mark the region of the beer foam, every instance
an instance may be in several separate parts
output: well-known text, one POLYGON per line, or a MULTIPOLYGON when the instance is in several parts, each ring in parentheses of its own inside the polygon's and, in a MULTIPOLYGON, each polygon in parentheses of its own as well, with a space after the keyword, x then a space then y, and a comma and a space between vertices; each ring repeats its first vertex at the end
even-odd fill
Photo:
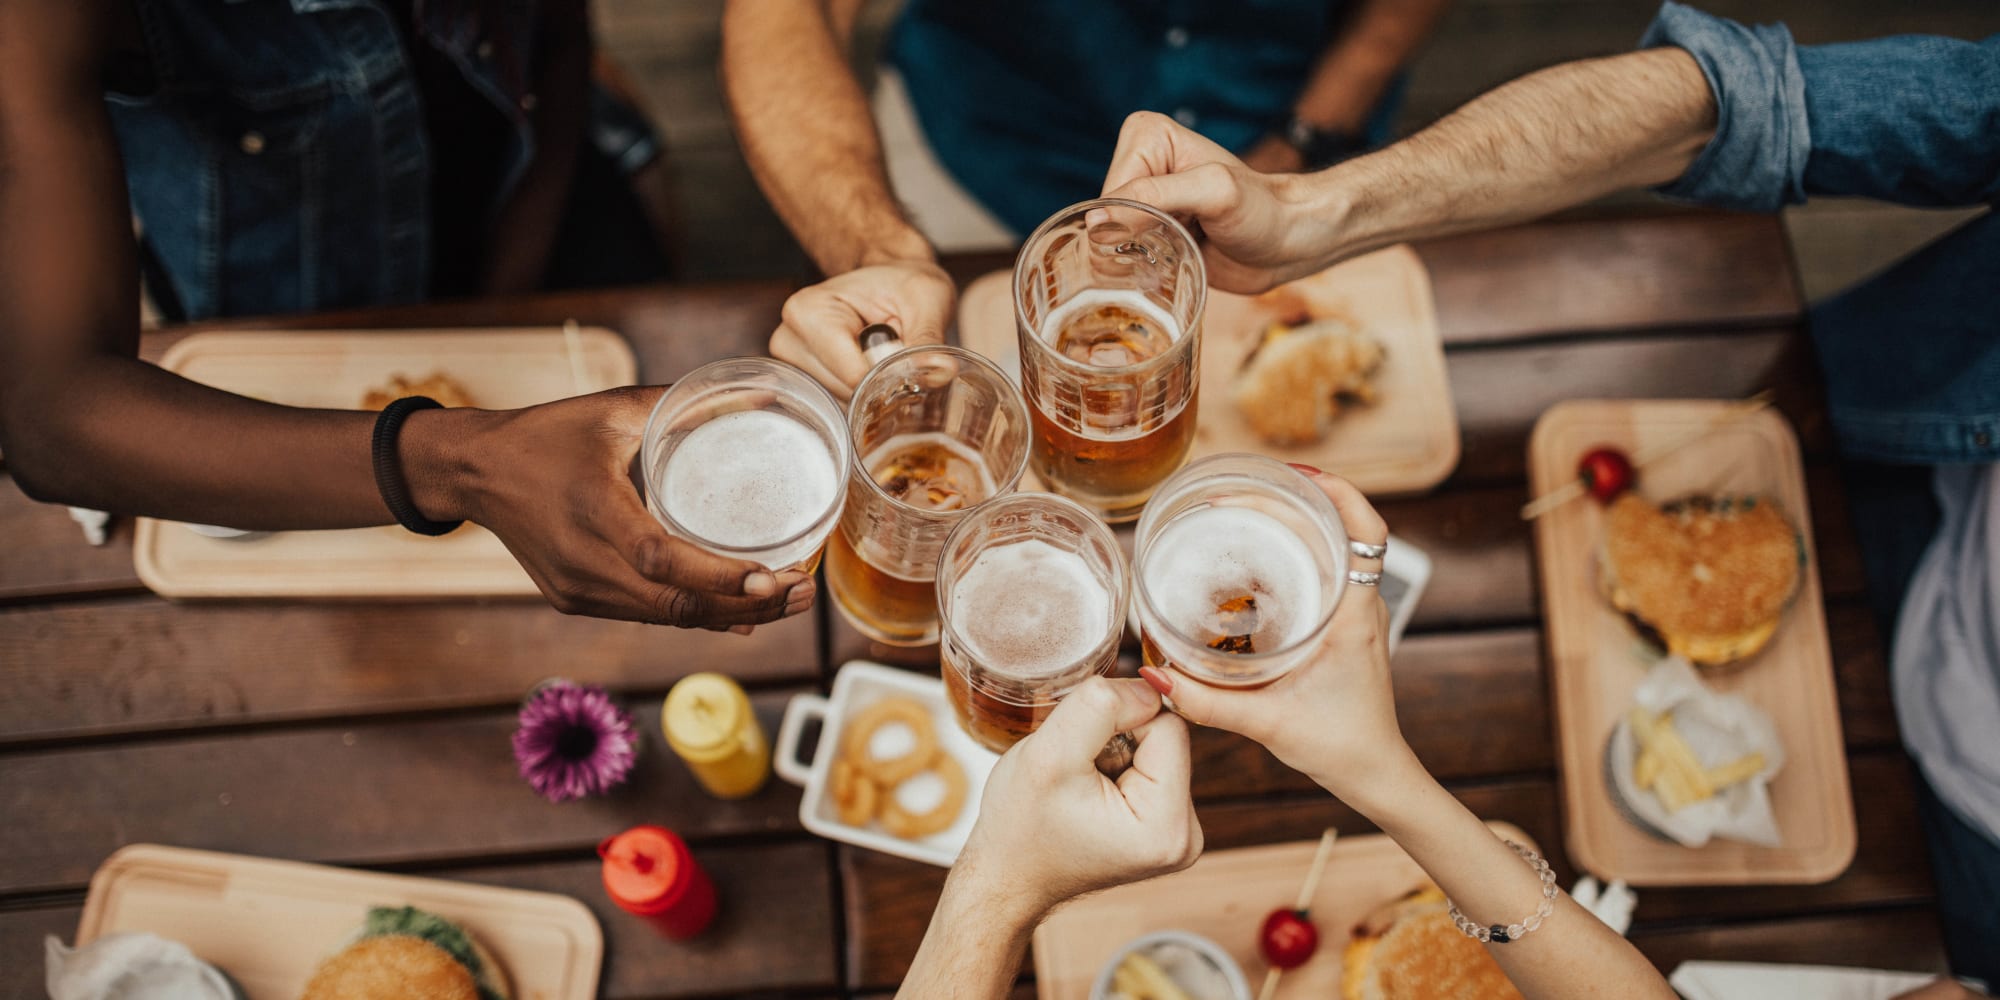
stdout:
POLYGON ((1173 341, 1177 342, 1184 334, 1182 326, 1169 311, 1160 307, 1150 296, 1136 289, 1091 288, 1080 292, 1046 317, 1036 333, 1043 342, 1054 343, 1063 328, 1076 314, 1106 305, 1115 305, 1144 315, 1165 330, 1173 341))
POLYGON ((1229 633, 1217 605, 1219 598, 1241 595, 1254 596, 1259 617, 1272 622, 1285 647, 1305 639, 1318 623, 1322 596, 1320 576, 1312 557, 1298 536, 1273 516, 1245 507, 1207 507, 1184 514, 1170 522, 1148 545, 1141 572, 1149 597, 1166 622, 1190 637, 1229 633))
POLYGON ((951 595, 952 628, 963 638, 972 657, 984 668, 1017 677, 1033 677, 1059 673, 1087 658, 1105 638, 1114 613, 1112 596, 1084 556, 1033 538, 984 549, 954 583, 951 595))
POLYGON ((745 410, 726 414, 702 424, 684 437, 668 459, 660 476, 663 505, 670 518, 705 541, 743 549, 777 544, 805 530, 832 505, 843 479, 824 440, 811 428, 785 413, 768 410, 745 410))

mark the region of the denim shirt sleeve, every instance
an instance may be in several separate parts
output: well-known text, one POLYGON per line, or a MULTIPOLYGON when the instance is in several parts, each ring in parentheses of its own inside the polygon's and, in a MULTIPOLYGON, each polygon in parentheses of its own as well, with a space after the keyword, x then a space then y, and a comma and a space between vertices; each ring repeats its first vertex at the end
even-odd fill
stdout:
POLYGON ((1768 211, 1818 195, 1863 196, 1918 205, 1968 205, 2000 199, 2000 35, 1977 43, 1932 36, 1904 36, 1818 47, 1797 47, 1784 26, 1746 26, 1668 1, 1640 42, 1641 47, 1677 46, 1689 52, 1701 68, 1717 103, 1717 134, 1681 178, 1658 189, 1669 197, 1732 208, 1768 211))
POLYGON ((1736 209, 1767 211, 1805 200, 1804 176, 1811 149, 1804 80, 1792 38, 1783 26, 1746 26, 1667 1, 1639 43, 1641 48, 1673 46, 1686 50, 1698 63, 1717 102, 1716 134, 1681 178, 1657 189, 1668 197, 1736 209))

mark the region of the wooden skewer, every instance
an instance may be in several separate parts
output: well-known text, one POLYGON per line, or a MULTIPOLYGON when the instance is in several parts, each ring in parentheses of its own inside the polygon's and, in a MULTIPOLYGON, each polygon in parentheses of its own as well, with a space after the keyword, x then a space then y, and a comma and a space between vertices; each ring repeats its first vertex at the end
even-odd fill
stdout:
POLYGON ((575 320, 562 320, 562 351, 570 357, 570 384, 579 396, 587 392, 590 385, 584 378, 584 340, 575 320))
MULTIPOLYGON (((1772 393, 1768 390, 1758 393, 1730 409, 1703 428, 1680 439, 1640 451, 1631 459, 1635 470, 1676 451, 1705 437, 1724 426, 1767 408, 1771 404, 1772 393)), ((1520 515, 1523 520, 1533 520, 1586 493, 1587 487, 1580 476, 1532 501, 1523 507, 1520 515)))
MULTIPOLYGON (((1324 832, 1318 846, 1315 857, 1293 907, 1293 911, 1308 911, 1338 835, 1337 830, 1329 827, 1324 832)), ((1271 1000, 1282 975, 1282 969, 1274 967, 1269 970, 1259 993, 1259 1000, 1271 1000)))

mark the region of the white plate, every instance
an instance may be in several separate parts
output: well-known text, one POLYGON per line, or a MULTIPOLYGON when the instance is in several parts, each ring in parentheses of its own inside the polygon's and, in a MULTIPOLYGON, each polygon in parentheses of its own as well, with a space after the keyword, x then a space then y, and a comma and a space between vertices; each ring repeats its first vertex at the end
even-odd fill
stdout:
POLYGON ((949 704, 941 680, 867 661, 850 661, 838 670, 829 698, 809 694, 795 695, 788 705, 776 738, 773 763, 780 777, 804 788, 799 814, 803 826, 819 836, 947 868, 954 863, 976 820, 984 784, 998 757, 972 741, 959 726, 949 704), (954 756, 967 776, 966 804, 952 826, 921 840, 905 840, 890 835, 876 826, 858 827, 841 822, 826 790, 832 760, 837 756, 846 719, 890 695, 912 698, 930 708, 940 748, 954 756), (806 723, 816 718, 823 722, 809 764, 800 759, 800 744, 806 723))

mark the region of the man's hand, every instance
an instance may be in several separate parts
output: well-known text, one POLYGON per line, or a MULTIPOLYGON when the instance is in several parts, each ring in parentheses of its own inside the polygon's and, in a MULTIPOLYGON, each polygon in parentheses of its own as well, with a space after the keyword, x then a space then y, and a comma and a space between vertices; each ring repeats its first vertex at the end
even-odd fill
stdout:
POLYGON ((881 322, 895 328, 904 342, 910 345, 942 343, 955 303, 955 287, 945 271, 932 261, 912 259, 861 267, 833 277, 793 294, 782 307, 781 322, 769 341, 772 356, 807 371, 844 402, 870 368, 856 340, 864 327, 881 322))
POLYGON ((1200 856, 1204 838, 1190 797, 1189 732, 1180 717, 1160 711, 1160 698, 1142 681, 1094 679, 1068 693, 1043 725, 1000 759, 986 785, 979 818, 959 862, 966 874, 980 879, 986 892, 1036 913, 1079 894, 1183 869, 1200 856), (1131 767, 1114 782, 1097 772, 1092 760, 1118 732, 1128 732, 1139 742, 1131 767))
POLYGON ((1138 112, 1126 118, 1104 185, 1104 195, 1142 202, 1197 225, 1211 285, 1224 291, 1253 294, 1325 267, 1336 223, 1314 209, 1310 175, 1259 173, 1215 143, 1155 112, 1138 112))
POLYGON ((416 505, 428 518, 473 520, 496 533, 558 611, 573 614, 747 633, 751 626, 789 616, 810 607, 815 592, 811 577, 793 570, 775 575, 754 563, 716 556, 683 539, 671 537, 647 511, 628 474, 647 419, 662 387, 616 389, 513 411, 437 410, 414 413, 406 423, 399 448, 416 505))

